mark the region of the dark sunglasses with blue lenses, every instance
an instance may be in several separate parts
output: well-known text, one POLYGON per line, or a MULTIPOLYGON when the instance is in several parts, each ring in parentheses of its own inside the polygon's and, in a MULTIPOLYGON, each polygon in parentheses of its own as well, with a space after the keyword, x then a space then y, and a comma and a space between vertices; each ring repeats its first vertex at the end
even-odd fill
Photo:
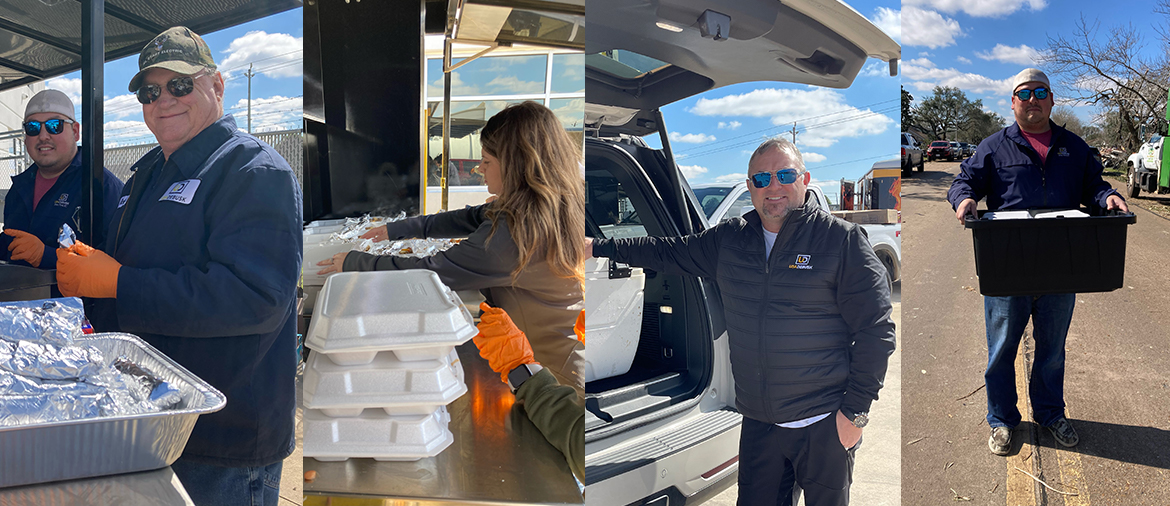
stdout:
MULTIPOLYGON (((793 168, 780 169, 775 173, 777 181, 782 184, 792 184, 797 180, 801 172, 793 168)), ((768 172, 760 172, 752 175, 750 178, 756 188, 765 188, 770 185, 772 178, 772 173, 768 172)))
POLYGON ((64 130, 65 123, 71 124, 75 121, 67 119, 55 119, 47 120, 43 122, 39 121, 27 121, 23 123, 24 132, 27 136, 32 137, 39 136, 43 124, 47 132, 54 135, 59 134, 64 130))
MULTIPOLYGON (((194 75, 175 77, 166 83, 167 90, 173 97, 178 98, 188 95, 194 90, 194 80, 205 74, 202 71, 194 75)), ((160 85, 156 84, 145 84, 137 90, 136 95, 139 102, 144 105, 153 103, 160 98, 162 89, 160 85)))
POLYGON ((1045 88, 1037 88, 1033 90, 1025 89, 1020 90, 1015 93, 1016 97, 1021 101, 1027 101, 1032 97, 1033 93, 1038 100, 1043 100, 1049 97, 1049 91, 1045 88))

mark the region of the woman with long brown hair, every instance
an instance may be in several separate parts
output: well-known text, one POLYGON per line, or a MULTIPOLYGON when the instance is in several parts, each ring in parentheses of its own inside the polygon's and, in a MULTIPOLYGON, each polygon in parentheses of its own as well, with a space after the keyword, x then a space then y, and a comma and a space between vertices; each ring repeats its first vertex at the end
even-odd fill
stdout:
POLYGON ((318 264, 328 267, 320 272, 427 269, 437 272, 443 282, 454 290, 481 289, 492 306, 503 308, 527 335, 538 361, 563 384, 573 386, 583 396, 582 348, 572 328, 583 305, 583 263, 589 255, 585 243, 584 179, 581 169, 581 147, 571 139, 551 110, 532 101, 511 105, 489 119, 481 133, 482 169, 489 193, 496 195, 495 201, 475 207, 400 220, 375 229, 362 237, 380 240, 420 237, 439 238, 468 237, 442 253, 423 258, 379 256, 353 251, 339 254, 318 264))

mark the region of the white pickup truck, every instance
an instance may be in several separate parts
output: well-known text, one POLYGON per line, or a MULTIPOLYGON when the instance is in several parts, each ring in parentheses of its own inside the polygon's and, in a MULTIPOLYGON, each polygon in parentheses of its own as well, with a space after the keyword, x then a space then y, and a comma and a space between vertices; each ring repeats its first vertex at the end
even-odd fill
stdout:
MULTIPOLYGON (((733 185, 725 183, 696 185, 692 189, 707 217, 709 226, 713 226, 725 220, 740 216, 754 209, 746 185, 746 180, 733 185)), ((901 251, 901 224, 861 224, 867 233, 868 238, 875 252, 885 265, 889 275, 891 284, 900 280, 901 251)), ((816 205, 827 211, 832 210, 821 188, 816 185, 809 185, 806 197, 806 203, 816 205)))
POLYGON ((1154 194, 1170 192, 1170 167, 1163 167, 1163 146, 1169 138, 1155 134, 1150 140, 1141 146, 1137 152, 1129 156, 1127 160, 1127 183, 1126 198, 1136 198, 1142 190, 1154 194))

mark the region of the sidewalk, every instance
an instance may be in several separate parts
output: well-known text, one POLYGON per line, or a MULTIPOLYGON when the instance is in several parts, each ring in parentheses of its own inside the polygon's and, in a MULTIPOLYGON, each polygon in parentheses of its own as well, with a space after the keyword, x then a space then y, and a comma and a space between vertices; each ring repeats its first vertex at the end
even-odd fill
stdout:
MULTIPOLYGON (((884 385, 880 393, 880 399, 871 406, 870 425, 864 429, 864 441, 857 451, 850 499, 852 504, 870 506, 901 506, 901 362, 902 336, 900 283, 897 283, 893 295, 893 318, 897 326, 898 346, 890 359, 884 385)), ((704 504, 710 506, 735 506, 738 495, 737 486, 733 486, 704 504)), ((804 504, 803 495, 799 504, 804 504)))
POLYGON ((295 430, 297 443, 294 452, 284 460, 282 471, 279 506, 298 505, 303 504, 303 466, 302 447, 303 433, 302 418, 303 410, 301 401, 303 380, 303 371, 299 370, 296 379, 296 417, 295 430))

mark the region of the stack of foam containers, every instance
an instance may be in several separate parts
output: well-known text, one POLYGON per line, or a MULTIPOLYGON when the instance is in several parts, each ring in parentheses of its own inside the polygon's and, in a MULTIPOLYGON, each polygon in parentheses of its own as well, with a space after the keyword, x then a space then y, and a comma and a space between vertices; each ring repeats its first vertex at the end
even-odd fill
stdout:
POLYGON ((348 272, 330 276, 320 292, 305 344, 311 349, 304 378, 304 456, 323 461, 341 461, 352 457, 405 462, 437 455, 453 443, 446 406, 467 392, 462 366, 454 348, 477 334, 471 315, 454 292, 447 288, 431 270, 348 272))

